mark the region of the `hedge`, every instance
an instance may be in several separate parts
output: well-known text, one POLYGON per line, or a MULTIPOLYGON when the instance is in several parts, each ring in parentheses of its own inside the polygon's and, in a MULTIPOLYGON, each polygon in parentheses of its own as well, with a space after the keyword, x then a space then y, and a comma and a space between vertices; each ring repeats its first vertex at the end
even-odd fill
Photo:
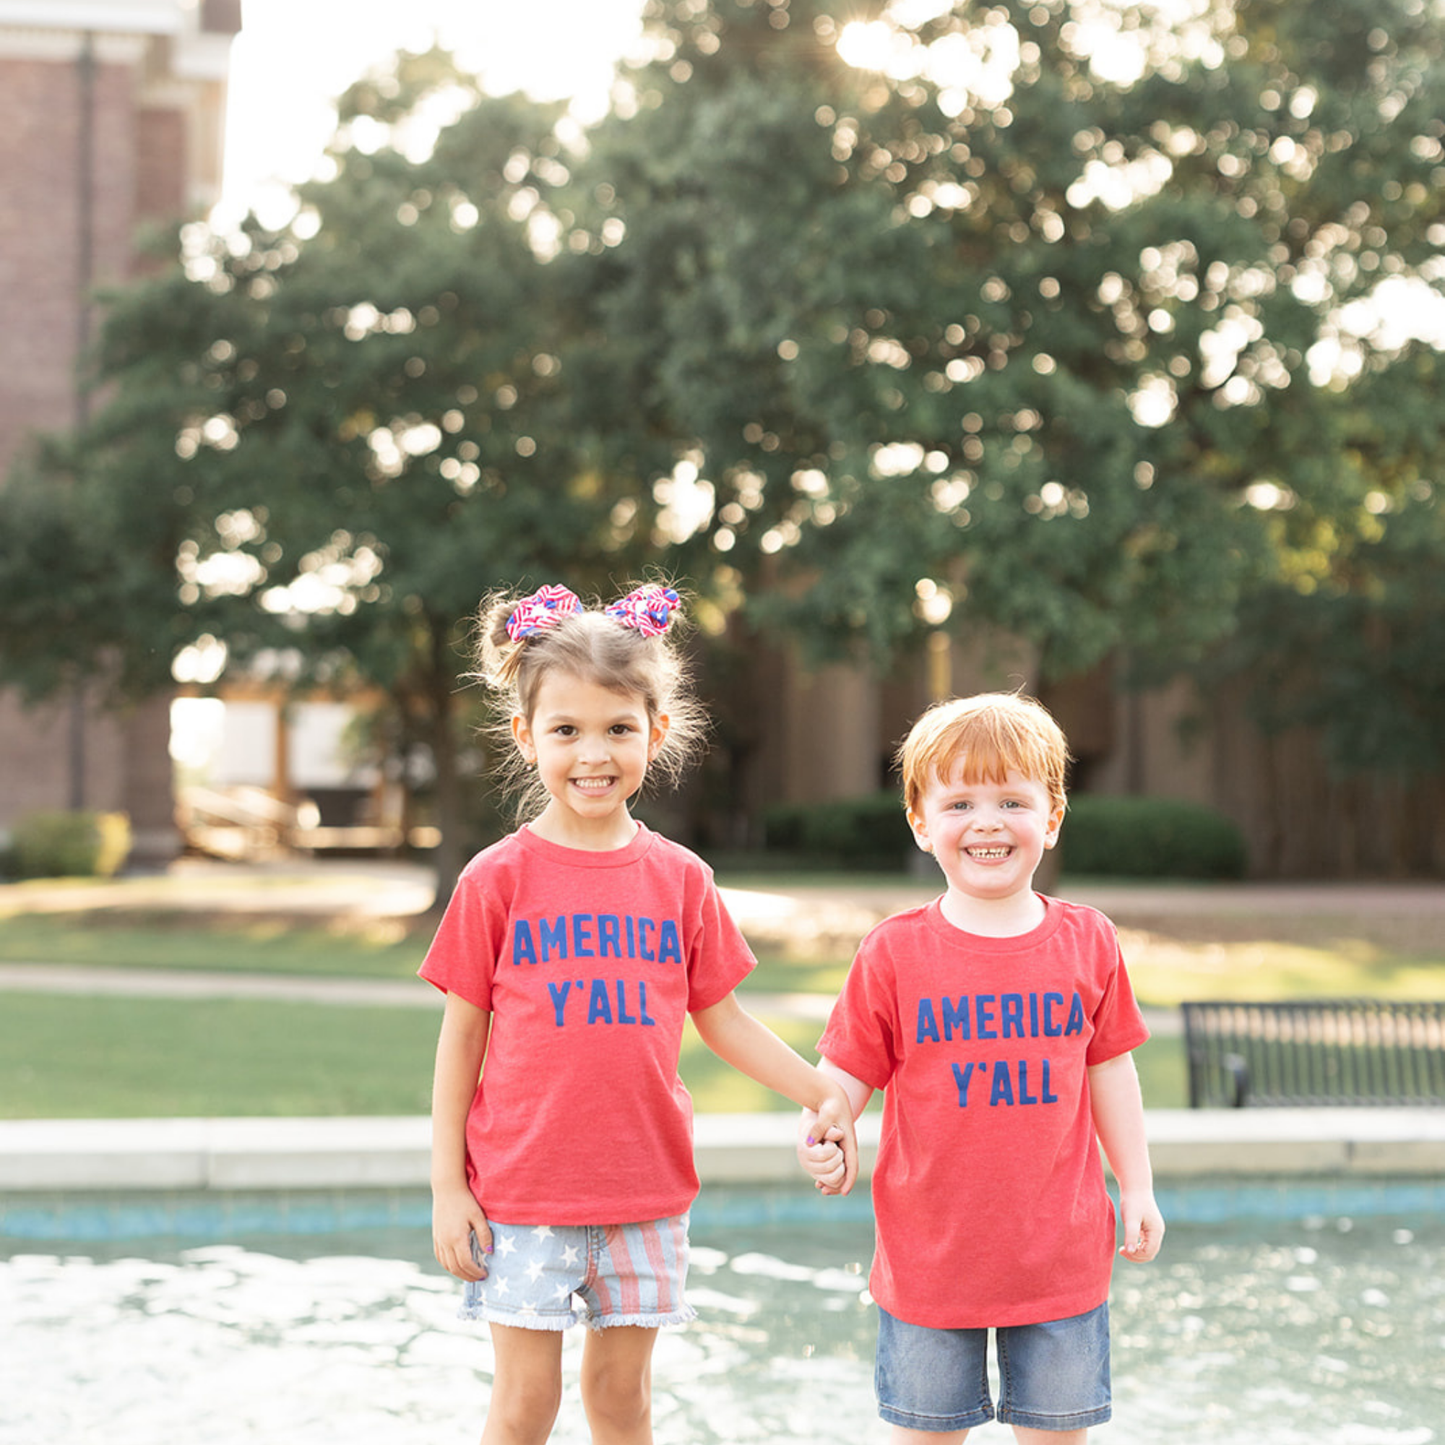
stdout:
POLYGON ((764 813, 765 843, 768 850, 860 868, 898 868, 903 866, 916 846, 898 793, 882 792, 860 797, 816 803, 774 805, 764 813))
MULTIPOLYGON (((1166 798, 1082 794, 1071 797, 1059 845, 1061 869, 1070 876, 1104 876, 1126 878, 1235 879, 1245 876, 1249 864, 1242 831, 1225 816, 1203 806, 1166 798)), ((893 869, 905 866, 916 848, 899 796, 891 791, 828 802, 775 805, 763 815, 767 851, 844 867, 893 869)))
POLYGON ((1069 876, 1104 876, 1126 878, 1237 879, 1246 875, 1249 857, 1243 833, 1231 820, 1205 806, 1167 798, 1084 794, 1071 797, 1059 843, 1062 871, 1069 876))
POLYGON ((45 811, 22 816, 14 825, 8 851, 10 864, 17 876, 24 878, 73 877, 111 877, 122 867, 131 849, 130 819, 123 813, 45 811))

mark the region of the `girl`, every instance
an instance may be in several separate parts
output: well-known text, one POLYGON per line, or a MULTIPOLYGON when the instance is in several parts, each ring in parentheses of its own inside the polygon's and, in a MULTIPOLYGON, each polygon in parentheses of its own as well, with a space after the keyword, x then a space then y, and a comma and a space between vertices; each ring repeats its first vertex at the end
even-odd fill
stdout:
POLYGON ((436 1059, 433 1102, 433 1234, 437 1262, 466 1283, 463 1315, 490 1322, 496 1369, 482 1445, 546 1441, 561 1401, 561 1331, 580 1319, 590 1327, 582 1359, 582 1400, 596 1445, 651 1445, 650 1361, 658 1327, 694 1317, 683 1296, 689 1207, 699 1188, 692 1155, 690 1098, 676 1072, 685 1014, 711 1049, 742 1072, 818 1113, 824 1136, 842 1141, 851 1183, 856 1151, 847 1096, 738 1005, 733 989, 756 963, 700 859, 633 820, 628 803, 654 768, 674 778, 700 742, 702 717, 667 633, 679 597, 670 588, 642 587, 605 609, 585 609, 565 587, 549 586, 524 599, 505 597, 482 604, 481 676, 509 697, 512 762, 536 778, 530 793, 542 807, 530 822, 475 857, 463 872, 420 974, 447 994, 436 1059))

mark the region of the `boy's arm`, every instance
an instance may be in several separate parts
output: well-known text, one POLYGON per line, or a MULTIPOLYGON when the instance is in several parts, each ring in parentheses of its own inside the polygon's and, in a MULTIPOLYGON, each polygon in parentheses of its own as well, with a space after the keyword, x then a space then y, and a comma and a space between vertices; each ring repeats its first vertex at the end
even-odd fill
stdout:
POLYGON ((1166 1227, 1154 1199, 1141 1093, 1132 1054, 1126 1053, 1088 1069, 1093 1125, 1118 1183, 1125 1243, 1119 1252, 1134 1262, 1148 1262, 1158 1254, 1166 1227))
POLYGON ((857 1170, 857 1148, 850 1102, 841 1085, 809 1064, 786 1043, 743 1008, 732 992, 717 1003, 691 1015, 702 1041, 723 1060, 751 1078, 816 1114, 820 1128, 837 1142, 843 1157, 843 1170, 838 1192, 846 1193, 851 1187, 857 1170))
POLYGON ((468 1185, 466 1170, 466 1122, 477 1086, 489 1036, 491 1014, 448 992, 437 1048, 432 1099, 431 1185, 433 1197, 433 1238, 435 1258, 448 1272, 464 1280, 474 1281, 485 1277, 486 1270, 475 1263, 470 1239, 474 1233, 484 1254, 491 1252, 491 1237, 486 1217, 468 1185))
MULTIPOLYGON (((799 1160, 805 1170, 813 1179, 817 1188, 826 1195, 847 1192, 843 1184, 845 1160, 836 1130, 823 1127, 816 1111, 804 1107, 799 1121, 796 1147, 799 1160)), ((835 1080, 844 1090, 854 1121, 859 1117, 874 1092, 873 1087, 858 1079, 824 1056, 819 1062, 818 1071, 826 1077, 835 1080)))

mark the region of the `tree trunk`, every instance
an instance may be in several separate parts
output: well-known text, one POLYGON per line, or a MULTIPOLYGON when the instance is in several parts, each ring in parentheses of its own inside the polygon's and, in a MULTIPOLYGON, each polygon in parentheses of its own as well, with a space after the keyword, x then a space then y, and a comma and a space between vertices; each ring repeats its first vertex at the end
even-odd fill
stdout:
POLYGON ((429 625, 431 653, 426 685, 429 694, 427 711, 431 730, 430 742, 435 771, 435 820, 441 837, 434 857, 437 878, 434 911, 441 912, 449 900, 464 862, 455 716, 455 681, 452 668, 448 664, 451 648, 451 630, 446 623, 431 618, 429 625))

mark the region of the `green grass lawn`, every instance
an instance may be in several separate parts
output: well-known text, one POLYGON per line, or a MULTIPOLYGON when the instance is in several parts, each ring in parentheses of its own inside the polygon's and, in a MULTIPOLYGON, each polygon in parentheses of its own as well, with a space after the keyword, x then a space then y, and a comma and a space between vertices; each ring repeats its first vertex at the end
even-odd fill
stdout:
MULTIPOLYGON (((261 1001, 206 1001, 43 995, 0 992, 0 1117, 110 1117, 160 1115, 408 1114, 426 1111, 437 1019, 433 1011, 261 1001)), ((1439 997, 1445 986, 1445 942, 1431 918, 1304 916, 1210 916, 1208 891, 1201 888, 1201 909, 1187 920, 1122 921, 1125 952, 1136 991, 1144 1003, 1167 1007, 1189 998, 1289 998, 1310 996, 1439 997)), ((156 909, 0 915, 0 961, 368 978, 413 978, 430 938, 427 920, 334 925, 280 915, 246 919, 156 909)), ((701 1112, 792 1108, 717 1060, 688 1030, 681 1069, 701 1112)), ((805 993, 834 997, 847 971, 849 956, 795 958, 775 950, 765 956, 743 993, 805 993)), ((1185 1104, 1185 1069, 1181 1040, 1166 1036, 1151 1040, 1137 1055, 1147 1103, 1158 1108, 1185 1104)), ((812 1058, 819 1022, 771 1016, 758 1004, 759 1013, 804 1056, 812 1058)))
POLYGON ((1368 997, 1406 1000, 1439 998, 1445 988, 1445 955, 1398 951, 1360 938, 1342 938, 1314 943, 1264 937, 1227 942, 1189 942, 1157 937, 1134 939, 1125 934, 1124 941, 1128 971, 1137 996, 1144 1003, 1165 1007, 1185 1001, 1218 999, 1263 1000, 1339 997, 1368 997))
MULTIPOLYGON (((439 1011, 244 1000, 183 1000, 5 994, 0 1011, 0 1118, 391 1115, 427 1113, 439 1011)), ((680 1069, 699 1112, 791 1111, 794 1106, 720 1061, 687 1026, 680 1069)), ((1153 1107, 1183 1106, 1185 1085, 1182 1049, 1178 1038, 1153 1039, 1136 1054, 1147 1102, 1153 1107)), ((759 1013, 760 1018, 810 1060, 820 1028, 817 1022, 759 1013)))
MULTIPOLYGON (((0 994, 0 1118, 389 1115, 427 1113, 440 1009, 396 1009, 248 1000, 178 1000, 0 994)), ((742 1112, 794 1106, 725 1065, 687 1027, 680 1069, 700 1112, 742 1112)), ((815 1022, 767 1017, 769 1025, 808 1058, 820 1028, 815 1022)))
POLYGON ((404 927, 389 920, 346 928, 299 924, 281 917, 252 919, 148 911, 116 913, 16 913, 0 917, 0 961, 87 965, 376 978, 403 978, 414 975, 426 950, 431 927, 420 923, 404 927))
POLYGON ((247 1000, 189 1000, 51 996, 13 993, 0 1000, 0 1114, 6 1117, 94 1117, 397 1114, 426 1113, 439 1013, 247 1000))

